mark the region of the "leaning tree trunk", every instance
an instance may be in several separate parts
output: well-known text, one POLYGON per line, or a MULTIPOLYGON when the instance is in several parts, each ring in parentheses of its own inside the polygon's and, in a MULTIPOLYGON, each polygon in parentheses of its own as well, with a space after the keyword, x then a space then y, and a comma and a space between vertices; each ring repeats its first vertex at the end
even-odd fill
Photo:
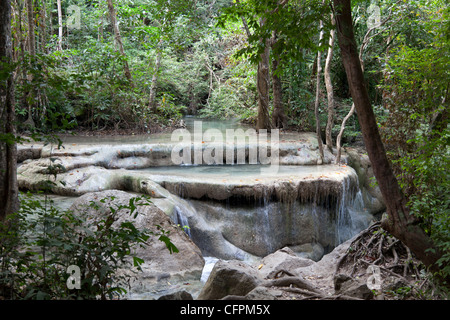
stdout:
POLYGON ((119 50, 120 54, 124 57, 123 61, 124 65, 124 72, 126 77, 130 83, 131 85, 132 83, 132 79, 131 74, 124 50, 122 41, 118 24, 114 7, 113 1, 111 0, 107 0, 110 17, 115 37, 115 43, 119 50))
POLYGON ((355 108, 355 104, 353 103, 351 108, 349 112, 344 118, 341 125, 340 131, 337 137, 336 142, 337 156, 336 154, 335 164, 339 164, 340 163, 341 155, 341 143, 343 132, 344 132, 346 123, 350 117, 354 114, 355 108))
POLYGON ((435 271, 439 270, 436 263, 441 256, 438 250, 428 251, 435 248, 431 239, 421 227, 419 218, 411 214, 406 204, 406 199, 401 191, 396 178, 390 166, 379 132, 375 116, 371 105, 358 54, 353 30, 350 0, 333 0, 336 17, 336 24, 340 50, 351 93, 357 113, 365 145, 381 192, 387 208, 388 219, 383 220, 383 228, 407 245, 423 263, 435 271))
POLYGON ((11 5, 10 0, 0 0, 0 73, 7 75, 5 79, 2 78, 0 82, 0 220, 2 220, 8 215, 17 211, 19 207, 18 196, 17 173, 17 148, 15 140, 15 129, 14 88, 12 62, 11 14, 11 5))

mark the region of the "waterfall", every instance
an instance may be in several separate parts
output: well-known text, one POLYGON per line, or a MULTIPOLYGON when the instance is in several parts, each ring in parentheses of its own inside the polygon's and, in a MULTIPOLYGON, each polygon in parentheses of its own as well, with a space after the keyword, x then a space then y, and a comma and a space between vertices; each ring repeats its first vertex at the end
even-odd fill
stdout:
POLYGON ((264 204, 264 205, 258 212, 261 216, 261 227, 263 231, 263 241, 264 241, 267 248, 268 252, 273 252, 273 245, 271 237, 272 232, 269 214, 270 208, 266 200, 265 199, 264 204))
POLYGON ((362 230, 368 227, 369 221, 368 214, 364 207, 364 203, 361 190, 360 191, 358 180, 356 182, 356 195, 352 190, 349 177, 342 182, 342 193, 337 206, 336 225, 336 246, 344 242, 352 237, 362 230))
POLYGON ((173 215, 173 219, 174 223, 180 226, 186 232, 189 237, 191 237, 191 234, 188 220, 178 206, 175 206, 175 209, 173 215))
POLYGON ((349 193, 350 179, 347 178, 342 181, 342 193, 336 208, 337 212, 336 219, 336 245, 338 245, 346 240, 350 237, 352 226, 351 216, 349 215, 348 208, 349 203, 350 205, 349 197, 349 193))

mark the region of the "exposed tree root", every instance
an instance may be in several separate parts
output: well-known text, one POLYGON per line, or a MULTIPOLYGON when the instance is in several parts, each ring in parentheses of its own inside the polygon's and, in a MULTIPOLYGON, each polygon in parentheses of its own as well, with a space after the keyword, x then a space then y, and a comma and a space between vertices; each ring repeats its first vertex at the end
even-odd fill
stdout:
MULTIPOLYGON (((314 286, 315 283, 296 275, 286 269, 281 269, 270 279, 266 279, 260 286, 281 292, 280 299, 311 300, 328 300, 399 299, 446 299, 434 293, 435 287, 425 271, 423 264, 415 258, 409 249, 400 241, 385 231, 379 222, 373 224, 354 238, 347 251, 337 263, 334 275, 334 294, 326 285, 314 286), (375 277, 379 285, 375 289, 370 285, 375 277), (364 283, 375 294, 367 294, 367 288, 364 289, 364 283), (344 289, 343 284, 348 281, 352 281, 344 289)), ((245 300, 247 296, 226 296, 224 299, 245 300)))
POLYGON ((279 279, 266 280, 263 284, 263 286, 268 287, 291 287, 289 288, 295 287, 310 292, 314 294, 320 294, 322 293, 313 287, 306 281, 298 277, 292 276, 286 276, 288 277, 277 278, 279 279))
POLYGON ((380 288, 376 293, 393 296, 397 298, 407 299, 408 297, 416 299, 422 296, 425 288, 430 289, 433 285, 425 275, 425 269, 422 263, 415 258, 408 247, 381 228, 381 223, 379 222, 373 224, 368 228, 360 233, 352 242, 348 250, 337 263, 335 274, 344 274, 364 281, 372 275, 375 269, 379 275, 380 288))

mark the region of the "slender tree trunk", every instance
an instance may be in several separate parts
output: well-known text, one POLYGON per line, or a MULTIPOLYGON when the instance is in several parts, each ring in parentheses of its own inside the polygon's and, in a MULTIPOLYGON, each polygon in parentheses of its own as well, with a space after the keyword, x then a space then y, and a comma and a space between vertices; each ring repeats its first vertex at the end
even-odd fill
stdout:
POLYGON ((439 270, 435 262, 441 257, 441 253, 437 250, 429 253, 428 249, 436 249, 431 239, 420 226, 421 221, 415 216, 410 213, 406 205, 406 199, 401 191, 396 178, 390 166, 378 129, 376 120, 367 91, 355 40, 352 21, 350 0, 333 0, 336 17, 337 32, 343 63, 347 77, 351 94, 354 102, 362 132, 364 142, 379 186, 387 208, 388 219, 383 220, 382 224, 383 228, 399 239, 412 250, 421 261, 435 271, 439 270))
MULTIPOLYGON (((321 136, 320 117, 319 113, 320 93, 320 87, 321 69, 322 71, 321 64, 321 53, 322 52, 318 51, 317 56, 317 64, 316 85, 316 89, 315 108, 316 130, 317 137, 318 141, 319 150, 321 161, 320 159, 322 165, 324 161, 324 159, 323 144, 321 136)), ((319 39, 319 43, 321 43, 323 39, 323 33, 322 26, 323 28, 323 23, 324 22, 320 21, 320 30, 321 28, 319 39)))
MULTIPOLYGON (((282 84, 280 76, 277 73, 279 66, 279 59, 276 57, 274 57, 272 63, 272 81, 273 101, 272 124, 272 128, 285 128, 287 125, 287 119, 284 108, 283 104, 282 91, 282 84)), ((272 48, 276 45, 277 41, 277 37, 276 32, 273 32, 273 36, 271 42, 271 46, 272 48)))
POLYGON ((159 42, 156 54, 156 59, 155 68, 152 77, 152 81, 150 91, 149 104, 149 108, 152 112, 156 112, 156 105, 155 101, 157 88, 158 76, 159 71, 161 63, 162 51, 162 46, 161 41, 159 42))
POLYGON ((46 15, 47 17, 46 1, 44 0, 42 2, 41 12, 40 33, 41 51, 42 53, 46 53, 47 52, 46 47, 47 36, 46 29, 46 15))
MULTIPOLYGON (((8 215, 17 211, 19 207, 18 196, 17 173, 17 146, 15 140, 15 126, 14 93, 13 68, 7 71, 8 77, 0 82, 0 220, 2 220, 8 215)), ((10 68, 12 61, 11 21, 11 4, 10 0, 0 0, 0 70, 3 74, 6 68, 10 68)))
POLYGON ((126 77, 130 83, 131 84, 132 84, 132 80, 131 73, 129 67, 124 50, 122 41, 118 24, 114 7, 113 1, 111 0, 107 0, 110 17, 115 36, 115 43, 120 53, 124 58, 124 72, 126 77))
POLYGON ((349 112, 344 118, 341 125, 340 131, 337 137, 336 142, 337 156, 336 154, 335 164, 339 164, 340 163, 341 155, 341 143, 343 132, 344 132, 346 123, 350 117, 354 114, 355 110, 355 105, 356 104, 352 103, 352 106, 349 112))
MULTIPOLYGON (((21 59, 24 61, 25 52, 26 48, 26 35, 25 37, 23 33, 22 20, 22 15, 23 3, 16 0, 16 8, 18 8, 18 26, 16 30, 17 30, 19 42, 21 59)), ((23 76, 23 80, 26 77, 25 68, 22 68, 23 76)))
POLYGON ((264 51, 261 55, 261 59, 259 63, 258 62, 257 77, 258 105, 257 130, 264 129, 271 129, 271 124, 269 116, 269 52, 270 48, 267 40, 266 39, 264 51))
MULTIPOLYGON (((330 30, 329 46, 325 66, 324 74, 324 78, 327 92, 328 110, 328 114, 326 130, 326 145, 330 152, 333 147, 332 133, 332 129, 334 125, 334 121, 335 105, 333 87, 331 79, 331 63, 333 56, 335 37, 335 32, 334 28, 330 30)), ((334 18, 332 14, 331 17, 332 24, 334 27, 334 18)))
MULTIPOLYGON (((35 24, 34 19, 34 11, 33 4, 32 0, 27 0, 27 5, 28 27, 28 47, 31 59, 34 59, 35 55, 35 33, 34 28, 35 24)), ((25 124, 31 128, 34 128, 35 124, 32 117, 32 110, 34 103, 29 103, 27 97, 25 97, 24 100, 27 106, 28 112, 28 117, 25 124)), ((31 88, 30 92, 24 93, 28 96, 31 95, 34 100, 34 88, 31 88)), ((28 76, 28 80, 31 81, 33 80, 33 76, 31 74, 28 76)), ((30 63, 34 63, 32 60, 30 63)))
POLYGON ((58 37, 57 48, 60 52, 62 49, 63 29, 62 16, 62 11, 61 0, 57 0, 58 21, 58 37))
POLYGON ((33 4, 32 0, 27 0, 27 6, 28 26, 28 34, 29 46, 28 46, 31 57, 35 55, 35 36, 34 25, 35 27, 34 18, 34 11, 33 4))

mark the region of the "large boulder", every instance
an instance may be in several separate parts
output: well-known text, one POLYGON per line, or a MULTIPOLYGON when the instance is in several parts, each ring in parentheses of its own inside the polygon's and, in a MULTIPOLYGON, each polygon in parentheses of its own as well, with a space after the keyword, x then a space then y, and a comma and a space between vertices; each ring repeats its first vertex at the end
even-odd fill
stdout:
POLYGON ((262 283, 262 280, 255 268, 243 262, 236 260, 225 261, 220 259, 215 265, 208 279, 198 297, 198 300, 209 300, 220 299, 230 295, 237 296, 244 296, 262 283))
POLYGON ((306 267, 315 264, 313 260, 302 258, 297 256, 294 251, 287 247, 285 247, 263 258, 259 267, 259 272, 261 276, 268 279, 271 278, 276 278, 284 273, 295 274, 297 269, 306 267))
MULTIPOLYGON (((164 231, 169 232, 169 237, 172 243, 178 248, 179 252, 171 254, 164 243, 153 237, 149 238, 148 246, 135 248, 135 255, 145 261, 141 266, 143 272, 138 272, 136 277, 132 284, 131 292, 142 292, 149 291, 153 285, 161 281, 179 281, 200 280, 203 268, 205 263, 200 250, 191 240, 182 228, 174 224, 172 220, 161 210, 151 203, 144 206, 138 206, 138 210, 139 214, 134 218, 129 214, 129 210, 122 209, 117 212, 119 216, 117 223, 127 220, 131 220, 138 229, 146 228, 150 230, 156 231, 156 225, 160 225, 164 231)), ((87 214, 88 219, 97 219, 111 214, 110 207, 129 204, 130 199, 136 195, 117 190, 110 190, 108 191, 88 193, 75 200, 71 208, 75 212, 83 212, 87 214), (90 205, 92 201, 99 207, 95 209, 90 205), (115 200, 110 200, 112 195, 115 200)), ((119 271, 126 275, 132 275, 131 269, 127 268, 119 271)))

